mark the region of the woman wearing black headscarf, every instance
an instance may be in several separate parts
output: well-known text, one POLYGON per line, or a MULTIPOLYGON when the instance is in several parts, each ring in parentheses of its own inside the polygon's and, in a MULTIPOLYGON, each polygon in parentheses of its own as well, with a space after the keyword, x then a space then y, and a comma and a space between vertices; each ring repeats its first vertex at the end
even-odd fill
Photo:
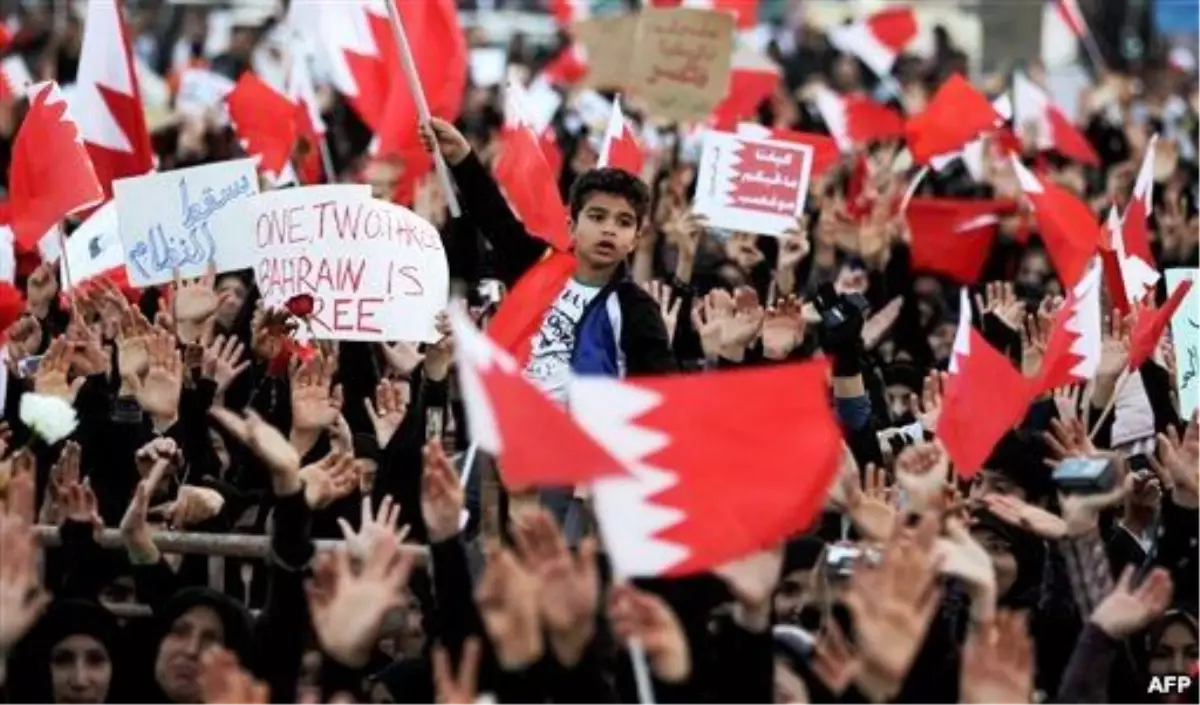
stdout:
POLYGON ((116 619, 108 610, 94 601, 77 599, 59 599, 52 604, 33 630, 19 645, 10 664, 10 700, 14 702, 91 703, 120 702, 125 699, 121 691, 120 642, 121 631, 116 619))

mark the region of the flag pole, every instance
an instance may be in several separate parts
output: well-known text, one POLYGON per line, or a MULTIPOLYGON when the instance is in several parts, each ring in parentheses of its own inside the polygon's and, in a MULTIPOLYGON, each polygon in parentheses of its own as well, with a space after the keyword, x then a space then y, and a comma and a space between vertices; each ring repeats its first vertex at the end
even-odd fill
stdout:
MULTIPOLYGON (((387 0, 386 4, 401 64, 404 70, 410 92, 416 105, 421 124, 428 124, 431 119, 431 114, 412 55, 403 25, 394 0, 387 0)), ((436 171, 444 189, 451 217, 457 218, 461 216, 461 210, 446 163, 435 143, 432 155, 436 171)))
POLYGON ((1088 436, 1088 442, 1093 441, 1101 428, 1104 424, 1109 416, 1113 413, 1118 396, 1125 384, 1132 376, 1129 369, 1125 367, 1122 371, 1114 386, 1110 399, 1093 426, 1089 431, 1088 436))
POLYGON ((334 171, 333 162, 326 135, 320 134, 317 143, 322 162, 322 167, 325 174, 325 183, 330 184, 336 183, 336 175, 334 171))

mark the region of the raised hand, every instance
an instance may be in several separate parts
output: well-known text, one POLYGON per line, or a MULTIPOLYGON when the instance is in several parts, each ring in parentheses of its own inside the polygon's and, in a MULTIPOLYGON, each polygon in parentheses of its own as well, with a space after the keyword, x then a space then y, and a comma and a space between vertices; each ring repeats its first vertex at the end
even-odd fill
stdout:
POLYGON ((291 385, 292 409, 293 418, 292 423, 293 430, 303 432, 315 432, 325 429, 335 422, 342 403, 341 385, 331 387, 337 363, 336 359, 317 356, 298 366, 292 376, 291 385))
POLYGON ((881 541, 886 540, 890 535, 894 525, 897 512, 894 493, 888 485, 886 471, 872 464, 868 464, 862 479, 863 485, 860 491, 854 491, 857 487, 857 476, 854 480, 854 489, 847 493, 846 506, 850 517, 861 533, 872 540, 881 541))
POLYGON ((714 360, 722 354, 724 342, 726 325, 733 319, 734 306, 732 297, 724 290, 715 289, 706 296, 694 302, 691 317, 692 323, 700 338, 702 349, 707 359, 714 360))
POLYGON ((175 499, 150 509, 148 513, 165 518, 169 527, 178 530, 197 525, 218 516, 225 503, 225 498, 214 489, 188 485, 182 485, 179 490, 175 499))
POLYGON ((40 519, 41 523, 58 524, 63 520, 67 493, 70 487, 79 483, 81 479, 80 465, 82 452, 79 444, 69 440, 62 448, 59 458, 52 467, 46 487, 46 498, 42 505, 40 519))
POLYGON ((221 646, 215 646, 206 650, 201 659, 201 672, 198 680, 202 702, 210 704, 227 703, 245 703, 251 705, 265 705, 270 702, 269 688, 265 683, 256 679, 241 666, 237 658, 233 653, 221 646))
POLYGON ((204 377, 213 380, 217 385, 216 394, 219 398, 227 391, 232 382, 250 366, 250 361, 244 358, 245 351, 244 346, 237 337, 233 336, 227 338, 218 335, 204 350, 202 369, 204 377))
POLYGON ((148 348, 152 328, 150 323, 138 309, 128 306, 121 311, 117 340, 117 349, 118 371, 123 379, 130 376, 140 377, 147 372, 149 364, 149 353, 148 348))
POLYGON ((51 342, 38 368, 33 377, 35 393, 57 397, 73 404, 80 388, 86 380, 84 377, 77 377, 68 382, 70 363, 69 347, 65 337, 59 336, 51 342))
POLYGON ((61 492, 63 507, 63 518, 67 521, 72 521, 93 525, 93 535, 98 538, 104 527, 103 521, 98 513, 98 502, 95 494, 90 487, 90 478, 85 478, 82 483, 75 482, 65 486, 61 492))
POLYGON ((0 654, 7 654, 35 623, 50 601, 51 597, 42 586, 37 571, 37 547, 31 524, 18 514, 7 512, 0 514, 0 654))
POLYGON ((785 359, 803 340, 806 328, 806 322, 803 315, 801 302, 794 296, 788 296, 781 304, 767 309, 765 319, 762 325, 763 353, 766 358, 776 360, 785 359))
POLYGON ((1081 420, 1082 401, 1084 385, 1080 384, 1059 387, 1053 390, 1052 397, 1058 418, 1066 423, 1070 423, 1081 420))
POLYGON ((431 544, 445 541, 458 534, 464 503, 464 494, 457 475, 444 451, 440 439, 434 437, 423 448, 423 470, 421 486, 421 512, 431 544))
POLYGON ((960 682, 960 703, 1020 703, 1031 702, 1033 695, 1033 674, 1034 670, 1033 645, 1026 626, 1026 617, 1019 612, 1000 611, 994 621, 970 632, 964 645, 960 682))
POLYGON ((487 549, 487 564, 474 594, 484 627, 491 642, 498 662, 504 670, 519 671, 536 662, 542 657, 545 647, 540 616, 538 580, 515 558, 512 552, 493 542, 487 549))
POLYGON ((439 644, 434 647, 431 654, 431 663, 435 692, 435 702, 441 705, 453 705, 480 702, 477 690, 478 675, 482 652, 482 645, 479 638, 472 636, 464 641, 457 671, 453 668, 449 654, 444 647, 439 644))
POLYGON ((1158 434, 1157 457, 1151 456, 1151 464, 1163 483, 1168 484, 1172 490, 1172 499, 1178 504, 1194 509, 1200 502, 1200 438, 1197 417, 1195 411, 1181 439, 1174 426, 1169 426, 1166 433, 1158 434))
POLYGON ((860 683, 870 697, 887 699, 898 691, 923 641, 940 599, 940 588, 936 585, 937 561, 933 548, 938 524, 933 515, 924 515, 917 527, 907 528, 898 523, 877 565, 860 564, 851 579, 850 588, 843 599, 853 618, 856 645, 860 649, 864 670, 860 683))
POLYGON ((811 667, 814 674, 832 694, 840 696, 854 679, 861 667, 856 650, 845 635, 835 619, 824 620, 822 630, 814 645, 811 667))
POLYGON ((554 654, 559 663, 569 668, 578 663, 593 636, 599 599, 600 583, 596 562, 596 542, 590 537, 581 540, 578 557, 572 556, 555 520, 543 507, 533 507, 516 514, 513 524, 513 536, 525 568, 537 583, 538 607, 554 654))
POLYGON ((865 350, 873 350, 889 333, 899 318, 905 299, 901 296, 896 296, 864 321, 861 333, 863 344, 865 350))
POLYGON ((42 342, 42 329, 38 319, 32 316, 27 315, 20 318, 9 327, 5 334, 8 352, 11 359, 18 361, 36 353, 42 342))
POLYGON ((244 417, 223 407, 214 407, 209 411, 213 418, 244 444, 263 462, 271 476, 274 493, 280 496, 290 495, 302 488, 299 474, 301 458, 299 453, 279 431, 253 411, 248 411, 244 417))
POLYGON ((668 605, 659 597, 650 593, 641 591, 629 584, 613 585, 609 595, 608 616, 613 633, 622 644, 628 647, 630 641, 636 639, 644 649, 652 672, 660 680, 667 683, 681 683, 689 677, 692 668, 691 657, 686 636, 677 617, 668 605))
POLYGON ((1107 325, 1102 326, 1101 357, 1095 375, 1098 381, 1102 379, 1113 384, 1128 364, 1129 356, 1129 343, 1128 330, 1124 320, 1119 313, 1114 311, 1107 321, 1107 325))
POLYGON ((1131 565, 1126 567, 1114 589, 1097 606, 1088 620, 1114 640, 1120 640, 1142 630, 1163 613, 1170 603, 1173 591, 1173 585, 1169 572, 1161 567, 1154 567, 1137 588, 1132 585, 1136 567, 1131 565))
POLYGON ((1025 312, 1024 303, 1016 296, 1014 285, 1010 282, 987 282, 983 294, 975 293, 975 305, 982 315, 993 314, 1008 328, 1014 332, 1018 332, 1024 320, 1025 312))
POLYGON ((182 453, 173 439, 166 437, 158 437, 141 446, 135 454, 135 462, 140 478, 145 479, 149 478, 156 465, 161 463, 160 473, 175 472, 182 464, 182 453))
POLYGON ((336 500, 347 496, 359 486, 359 481, 355 459, 352 453, 332 452, 320 460, 300 469, 299 476, 304 485, 305 501, 311 509, 321 509, 336 500))
POLYGON ((1029 504, 1014 496, 1001 494, 986 494, 981 499, 983 505, 994 515, 1003 522, 1048 540, 1058 540, 1067 535, 1067 524, 1062 518, 1039 507, 1029 504))
POLYGON ((935 434, 943 406, 944 391, 949 379, 949 374, 945 372, 933 371, 924 378, 921 394, 919 400, 915 394, 910 398, 910 410, 926 432, 935 434))
POLYGON ((159 332, 150 336, 147 347, 149 362, 148 369, 143 379, 132 375, 125 377, 125 382, 132 391, 143 410, 157 419, 172 420, 177 417, 183 379, 183 364, 181 355, 175 346, 175 338, 170 333, 159 332))
POLYGON ((81 307, 78 303, 72 307, 72 316, 65 333, 68 346, 72 370, 78 375, 85 377, 96 374, 107 373, 111 365, 110 355, 103 345, 100 335, 87 324, 81 311, 81 307))
POLYGON ((59 291, 59 287, 54 264, 43 262, 34 269, 26 281, 26 300, 27 310, 35 316, 40 318, 45 316, 59 291))
POLYGON ((939 508, 950 476, 950 462, 949 457, 940 443, 924 443, 906 447, 896 458, 895 467, 896 483, 905 492, 911 511, 922 512, 935 508, 939 508))
POLYGON ((344 665, 353 668, 362 668, 367 664, 387 613, 403 604, 404 599, 402 591, 408 581, 414 562, 413 554, 401 550, 399 538, 393 534, 376 537, 357 572, 352 568, 350 551, 345 547, 321 553, 317 558, 313 576, 307 588, 309 607, 313 629, 324 652, 344 665))
POLYGON ((1047 465, 1054 466, 1054 461, 1070 457, 1095 455, 1097 451, 1088 436, 1087 430, 1082 419, 1078 418, 1065 420, 1055 419, 1050 420, 1050 431, 1042 433, 1043 437, 1054 459, 1046 459, 1047 465))
POLYGON ((386 447, 404 420, 410 399, 410 384, 405 381, 394 381, 383 379, 376 387, 374 405, 370 399, 364 398, 366 412, 374 430, 377 442, 381 449, 386 447))
POLYGON ((759 302, 757 295, 751 287, 741 287, 735 293, 734 298, 735 308, 733 317, 725 323, 723 332, 722 345, 726 351, 744 351, 761 332, 765 315, 765 311, 759 302))
POLYGON ((372 511, 371 499, 369 495, 363 497, 361 505, 360 524, 357 531, 343 518, 339 517, 337 521, 347 545, 347 549, 352 557, 369 556, 378 542, 394 538, 402 542, 408 532, 408 527, 399 528, 398 521, 401 507, 398 503, 394 503, 390 495, 386 495, 381 501, 377 512, 372 511))
POLYGON ((674 337, 677 327, 679 310, 682 303, 682 297, 672 299, 673 291, 669 284, 656 280, 652 280, 640 284, 641 288, 655 300, 659 307, 660 313, 666 329, 669 341, 673 343, 674 337))
POLYGON ((180 278, 178 270, 174 271, 174 281, 172 287, 173 316, 178 323, 202 324, 216 313, 220 299, 214 288, 215 280, 215 265, 210 262, 205 273, 201 277, 185 280, 180 278))

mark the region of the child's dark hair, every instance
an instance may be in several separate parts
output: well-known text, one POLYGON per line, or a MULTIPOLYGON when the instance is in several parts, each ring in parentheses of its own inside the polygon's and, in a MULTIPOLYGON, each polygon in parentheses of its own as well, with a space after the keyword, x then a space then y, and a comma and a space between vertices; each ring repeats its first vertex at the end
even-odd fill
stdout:
POLYGON ((650 193, 646 184, 634 175, 619 169, 611 168, 599 168, 587 171, 577 178, 570 190, 570 215, 573 220, 578 220, 579 214, 589 196, 594 193, 604 193, 620 197, 626 200, 634 211, 639 230, 644 222, 649 210, 650 193))

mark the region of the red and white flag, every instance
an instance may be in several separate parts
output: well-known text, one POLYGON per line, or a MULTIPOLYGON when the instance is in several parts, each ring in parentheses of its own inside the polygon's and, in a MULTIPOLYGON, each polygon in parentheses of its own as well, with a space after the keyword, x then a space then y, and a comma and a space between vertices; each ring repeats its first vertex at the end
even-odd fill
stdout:
POLYGON ((251 71, 244 72, 234 88, 225 98, 231 123, 246 153, 258 159, 257 165, 260 171, 272 178, 278 178, 290 161, 298 134, 297 125, 298 113, 296 104, 251 71))
POLYGON ((1039 394, 1063 385, 1088 382, 1095 373, 1100 363, 1102 336, 1102 314, 1101 310, 1102 266, 1097 256, 1081 281, 1071 289, 1063 306, 1057 313, 1040 369, 1035 379, 1035 393, 1039 394))
POLYGON ((155 167, 132 57, 130 37, 121 19, 121 2, 88 2, 76 84, 71 95, 72 109, 98 178, 106 196, 112 197, 111 183, 115 179, 146 174, 155 167))
MULTIPOLYGON (((1150 215, 1153 211, 1154 163, 1158 138, 1157 134, 1150 139, 1137 176, 1132 197, 1126 209, 1121 228, 1122 245, 1127 258, 1131 260, 1138 260, 1137 267, 1154 272, 1155 278, 1149 285, 1157 283, 1157 273, 1150 243, 1150 235, 1147 222, 1150 215)), ((1132 297, 1142 290, 1138 288, 1129 292, 1132 297)))
POLYGON ((549 81, 551 85, 558 85, 573 86, 583 80, 589 70, 586 51, 582 43, 572 42, 566 46, 545 65, 539 75, 549 81))
POLYGON ((1033 396, 1032 385, 1011 363, 1007 357, 993 348, 980 333, 971 326, 970 304, 964 287, 961 296, 959 326, 954 343, 950 365, 951 376, 944 391, 943 405, 936 429, 936 436, 944 445, 960 478, 969 479, 978 473, 1000 439, 1022 419, 1033 396))
POLYGON ((510 77, 506 87, 505 106, 505 125, 501 133, 499 151, 493 167, 496 180, 505 193, 514 211, 529 232, 544 240, 558 250, 565 251, 570 248, 570 238, 567 225, 568 213, 559 193, 557 174, 552 171, 539 143, 539 138, 525 112, 524 90, 514 78, 510 77))
POLYGON ((1089 206, 1063 187, 1051 182, 1039 179, 1025 167, 1014 154, 1011 161, 1021 189, 1033 204, 1038 228, 1060 279, 1066 288, 1073 288, 1085 274, 1101 242, 1100 227, 1089 206))
POLYGON ((726 12, 734 15, 736 28, 740 30, 752 29, 757 25, 758 0, 650 0, 647 4, 653 7, 683 7, 726 12))
MULTIPOLYGON (((698 573, 764 549, 812 526, 840 467, 844 444, 828 396, 829 365, 827 360, 711 374, 616 379, 597 376, 572 378, 569 406, 575 421, 622 462, 626 472, 591 481, 593 505, 616 574, 622 576, 678 576, 698 573)), ((553 436, 537 433, 542 442, 553 436)))
POLYGON ((600 443, 582 430, 563 409, 524 377, 522 368, 513 357, 475 327, 461 310, 452 307, 451 320, 455 338, 455 354, 458 379, 472 440, 483 450, 496 456, 505 486, 517 490, 543 486, 570 486, 589 482, 601 477, 626 474, 625 466, 600 443))
POLYGON ((320 0, 294 0, 289 7, 288 22, 295 32, 311 38, 327 59, 332 84, 345 98, 357 115, 373 132, 377 131, 383 119, 385 105, 393 82, 402 86, 404 79, 399 73, 392 75, 388 62, 395 66, 396 47, 384 0, 347 0, 334 6, 320 0))
POLYGON ((864 19, 837 28, 830 33, 829 40, 840 51, 852 54, 860 59, 878 76, 889 75, 900 54, 917 35, 918 27, 915 13, 909 6, 882 10, 864 19))
POLYGON ((905 128, 904 118, 898 112, 863 95, 841 95, 830 89, 819 87, 815 95, 815 104, 829 131, 843 152, 853 151, 856 146, 864 145, 871 142, 904 138, 905 128))
POLYGON ((782 70, 773 60, 761 53, 746 47, 740 47, 735 51, 732 61, 728 91, 726 95, 713 111, 711 121, 720 128, 731 132, 732 126, 743 120, 754 118, 760 105, 771 98, 779 87, 782 76, 782 70))
POLYGON ((959 74, 953 74, 941 85, 924 110, 907 121, 904 130, 914 162, 918 164, 930 163, 934 159, 961 151, 983 133, 994 129, 1003 122, 1003 118, 991 101, 959 74))
POLYGON ((1049 94, 1018 70, 1013 76, 1012 89, 1013 120, 1016 131, 1034 130, 1036 135, 1036 145, 1040 151, 1053 150, 1072 160, 1097 168, 1100 164, 1099 154, 1083 132, 1079 130, 1061 108, 1054 104, 1049 94))
POLYGON ((613 102, 612 112, 605 133, 599 156, 598 167, 610 167, 620 169, 640 178, 642 178, 643 156, 641 147, 631 127, 625 118, 621 109, 619 94, 613 102))
POLYGON ((1150 306, 1140 307, 1135 310, 1135 320, 1130 336, 1129 359, 1127 366, 1129 370, 1137 370, 1144 362, 1152 357, 1160 339, 1171 319, 1190 291, 1193 285, 1193 279, 1183 279, 1178 283, 1166 302, 1161 308, 1150 306))
MULTIPOLYGON (((29 251, 46 236, 57 237, 60 222, 69 216, 101 203, 104 199, 104 194, 81 137, 79 127, 57 85, 52 82, 42 82, 31 87, 29 93, 30 106, 14 138, 9 178, 13 233, 18 246, 29 251)), ((57 243, 47 249, 57 250, 57 243)))

